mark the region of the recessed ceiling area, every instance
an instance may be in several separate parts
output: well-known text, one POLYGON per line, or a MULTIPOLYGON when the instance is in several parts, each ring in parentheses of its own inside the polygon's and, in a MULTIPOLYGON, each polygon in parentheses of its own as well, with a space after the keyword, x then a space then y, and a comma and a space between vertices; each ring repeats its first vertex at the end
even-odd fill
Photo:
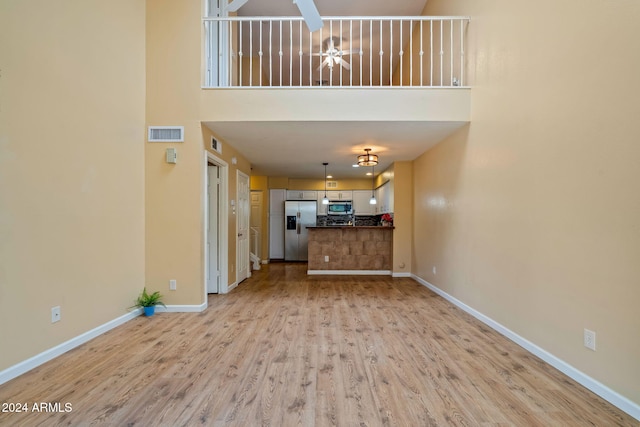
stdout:
POLYGON ((313 122, 309 121, 265 122, 256 121, 244 122, 204 122, 216 136, 230 143, 248 159, 252 166, 252 175, 267 176, 285 176, 291 178, 317 178, 323 176, 323 162, 329 162, 328 171, 336 179, 364 178, 366 172, 370 172, 372 168, 354 168, 358 155, 364 154, 364 148, 372 148, 372 154, 379 155, 379 164, 376 168, 376 173, 383 170, 398 161, 411 161, 452 133, 464 126, 468 122, 402 121, 342 121, 313 122))

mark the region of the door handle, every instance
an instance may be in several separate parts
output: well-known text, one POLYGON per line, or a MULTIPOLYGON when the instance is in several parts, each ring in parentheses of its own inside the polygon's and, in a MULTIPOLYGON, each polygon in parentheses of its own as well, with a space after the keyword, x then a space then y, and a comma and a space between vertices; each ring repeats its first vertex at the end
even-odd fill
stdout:
POLYGON ((298 222, 297 227, 297 234, 300 234, 300 225, 298 222))
POLYGON ((238 237, 242 237, 243 234, 242 233, 238 233, 238 237))

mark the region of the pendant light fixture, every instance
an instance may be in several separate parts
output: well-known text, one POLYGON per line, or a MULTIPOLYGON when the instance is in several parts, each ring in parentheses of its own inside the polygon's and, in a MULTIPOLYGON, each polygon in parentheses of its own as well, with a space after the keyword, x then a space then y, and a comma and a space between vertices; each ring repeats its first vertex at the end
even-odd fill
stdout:
MULTIPOLYGON (((375 166, 373 164, 372 166, 372 195, 369 202, 372 206, 373 205, 377 204, 377 199, 376 201, 374 190, 375 192, 375 177, 374 170, 375 166)), ((377 164, 377 159, 376 162, 377 164)))
POLYGON ((327 169, 328 163, 326 162, 323 163, 324 167, 324 196, 322 200, 322 204, 324 205, 328 205, 329 201, 329 200, 327 196, 327 169))
POLYGON ((378 164, 378 156, 370 153, 371 149, 372 148, 366 148, 363 150, 367 153, 366 154, 358 156, 358 165, 361 166, 374 166, 378 164))

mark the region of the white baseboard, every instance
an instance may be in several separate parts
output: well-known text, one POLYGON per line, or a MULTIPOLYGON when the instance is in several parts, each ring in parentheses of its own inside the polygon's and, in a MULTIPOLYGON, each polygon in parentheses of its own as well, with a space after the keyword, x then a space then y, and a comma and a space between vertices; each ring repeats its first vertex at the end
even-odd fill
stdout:
POLYGON ((269 264, 269 260, 268 259, 264 259, 260 261, 262 262, 261 263, 264 265, 269 264))
MULTIPOLYGON (((137 309, 82 334, 54 347, 6 369, 0 372, 0 385, 27 372, 71 350, 112 329, 121 325, 142 314, 142 309, 137 309)), ((167 305, 167 307, 159 306, 155 307, 157 312, 202 312, 208 307, 206 302, 200 305, 167 305)))
POLYGON ((391 270, 307 270, 307 275, 391 275, 391 270))
POLYGON ((156 306, 156 312, 171 312, 175 313, 180 312, 200 312, 204 311, 207 307, 207 302, 200 305, 167 305, 166 307, 160 306, 156 306))
POLYGON ((142 310, 138 309, 117 318, 71 339, 15 365, 8 368, 0 372, 0 385, 27 372, 71 350, 112 329, 125 323, 141 314, 142 310))
POLYGON ((423 279, 417 276, 412 274, 412 278, 427 287, 434 292, 490 327, 557 369, 610 403, 640 421, 640 405, 623 396, 568 364, 540 347, 520 336, 499 323, 481 313, 423 279))
POLYGON ((412 275, 410 272, 394 272, 392 275, 392 277, 396 277, 398 278, 405 277, 409 278, 413 276, 412 275))
POLYGON ((236 282, 231 283, 233 284, 228 285, 227 291, 226 293, 230 292, 230 291, 238 286, 238 283, 236 282))

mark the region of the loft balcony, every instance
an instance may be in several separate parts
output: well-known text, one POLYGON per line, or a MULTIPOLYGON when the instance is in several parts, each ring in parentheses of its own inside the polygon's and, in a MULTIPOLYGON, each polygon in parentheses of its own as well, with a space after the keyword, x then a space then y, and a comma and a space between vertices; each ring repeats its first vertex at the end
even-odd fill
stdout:
POLYGON ((203 88, 456 88, 468 88, 466 76, 465 37, 469 17, 323 17, 324 26, 320 30, 310 33, 301 17, 209 17, 203 18, 205 42, 203 88))
POLYGON ((321 158, 331 158, 333 165, 347 171, 352 160, 352 151, 367 146, 384 152, 387 162, 410 160, 469 123, 471 115, 471 89, 468 81, 465 42, 469 17, 325 17, 323 29, 310 33, 301 17, 250 17, 203 18, 203 70, 201 98, 201 121, 216 137, 229 142, 250 160, 257 174, 278 176, 285 171, 293 176, 292 163, 297 165, 301 177, 321 158))

